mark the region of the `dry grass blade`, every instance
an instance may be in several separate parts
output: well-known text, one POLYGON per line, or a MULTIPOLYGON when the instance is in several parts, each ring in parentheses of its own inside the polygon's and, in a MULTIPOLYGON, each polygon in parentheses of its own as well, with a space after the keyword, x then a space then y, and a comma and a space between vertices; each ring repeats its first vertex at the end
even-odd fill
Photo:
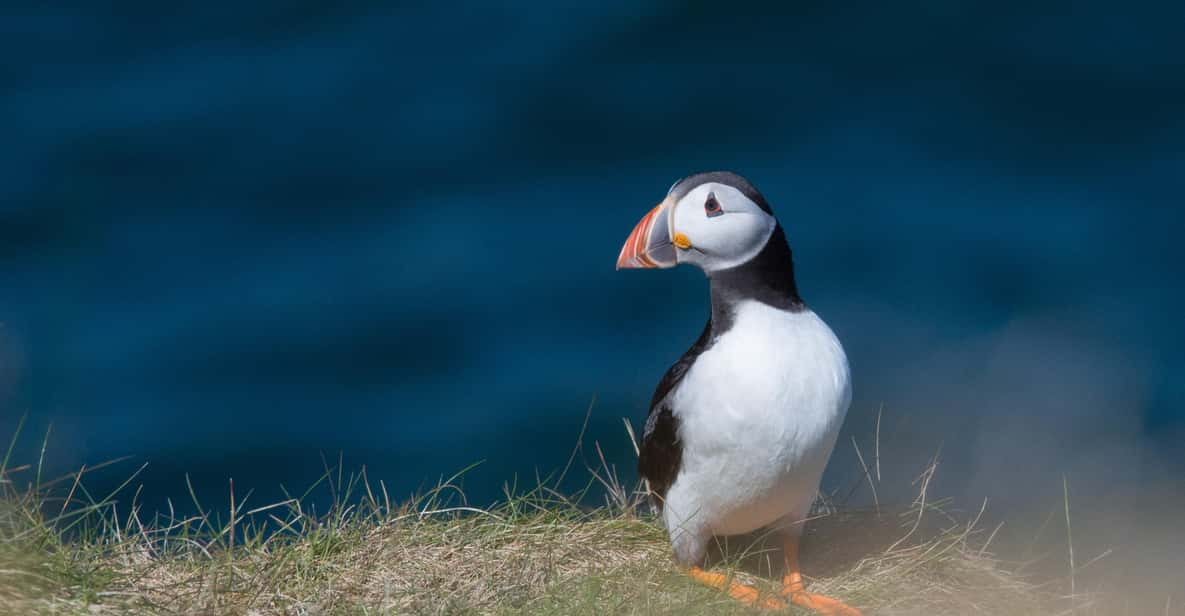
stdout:
POLYGON ((864 474, 871 489, 874 500, 874 504, 877 514, 880 515, 880 502, 875 483, 872 478, 871 474, 854 436, 851 440, 864 474))

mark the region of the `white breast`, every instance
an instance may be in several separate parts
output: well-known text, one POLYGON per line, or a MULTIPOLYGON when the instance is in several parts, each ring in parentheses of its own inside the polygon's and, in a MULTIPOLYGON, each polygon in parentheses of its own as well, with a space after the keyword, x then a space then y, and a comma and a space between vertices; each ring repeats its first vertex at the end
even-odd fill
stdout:
POLYGON ((700 355, 673 394, 672 407, 678 422, 683 449, 682 469, 667 496, 663 514, 679 552, 679 542, 674 529, 699 537, 747 533, 789 516, 806 517, 850 401, 851 394, 848 362, 839 342, 828 326, 812 311, 788 312, 751 300, 738 305, 733 326, 700 355))

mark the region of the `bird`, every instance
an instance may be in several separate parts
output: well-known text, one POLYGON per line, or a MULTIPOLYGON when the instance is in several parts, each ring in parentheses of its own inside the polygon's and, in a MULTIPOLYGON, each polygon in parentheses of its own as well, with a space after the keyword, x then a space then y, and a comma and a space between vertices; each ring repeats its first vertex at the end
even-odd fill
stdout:
POLYGON ((638 472, 648 485, 651 503, 668 531, 675 559, 695 581, 724 592, 753 608, 782 609, 790 603, 827 615, 859 616, 862 612, 837 599, 807 591, 799 568, 798 547, 804 525, 851 400, 850 367, 843 347, 829 326, 803 302, 796 283, 793 256, 784 230, 764 196, 745 178, 728 170, 693 174, 674 183, 662 201, 639 220, 619 253, 616 269, 667 268, 686 263, 702 269, 710 283, 710 315, 701 335, 661 378, 652 397, 639 449, 638 472), (714 537, 744 534, 771 528, 782 540, 785 566, 779 596, 763 596, 757 589, 705 568, 708 546, 714 537))

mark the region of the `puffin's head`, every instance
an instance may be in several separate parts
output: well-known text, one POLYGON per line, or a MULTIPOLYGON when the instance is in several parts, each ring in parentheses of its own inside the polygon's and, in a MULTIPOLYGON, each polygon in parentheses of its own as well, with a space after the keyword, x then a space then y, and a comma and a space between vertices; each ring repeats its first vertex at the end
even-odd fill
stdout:
POLYGON ((617 259, 617 268, 669 268, 681 263, 692 263, 708 273, 731 268, 744 264, 759 254, 775 230, 777 223, 764 197, 744 178, 731 172, 707 172, 690 176, 676 182, 670 189, 665 199, 642 218, 626 241, 617 259))

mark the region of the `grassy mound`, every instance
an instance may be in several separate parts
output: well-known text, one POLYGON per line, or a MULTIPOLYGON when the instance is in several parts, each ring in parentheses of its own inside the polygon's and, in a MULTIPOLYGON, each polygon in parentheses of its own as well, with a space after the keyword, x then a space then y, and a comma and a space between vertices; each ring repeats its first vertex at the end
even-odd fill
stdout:
MULTIPOLYGON (((605 493, 603 506, 587 508, 587 491, 572 500, 543 485, 522 495, 509 490, 503 503, 491 508, 469 507, 452 478, 412 503, 392 504, 382 483, 373 486, 365 474, 322 477, 335 496, 331 510, 317 514, 299 497, 260 507, 233 503, 228 511, 208 512, 193 498, 197 516, 143 516, 129 483, 130 501, 93 497, 83 486, 84 471, 42 483, 39 467, 11 467, 6 458, 0 466, 0 614, 381 614, 396 613, 655 614, 727 614, 751 612, 721 594, 691 582, 672 561, 665 531, 641 504, 640 491, 623 487, 610 472, 595 472, 589 486, 605 493)), ((802 561, 811 589, 838 597, 873 614, 1048 614, 1065 610, 1068 604, 1005 570, 984 550, 973 521, 959 521, 926 502, 924 491, 912 508, 898 513, 824 511, 806 526, 802 561)), ((733 538, 717 547, 714 566, 773 594, 780 554, 761 537, 733 538)))

